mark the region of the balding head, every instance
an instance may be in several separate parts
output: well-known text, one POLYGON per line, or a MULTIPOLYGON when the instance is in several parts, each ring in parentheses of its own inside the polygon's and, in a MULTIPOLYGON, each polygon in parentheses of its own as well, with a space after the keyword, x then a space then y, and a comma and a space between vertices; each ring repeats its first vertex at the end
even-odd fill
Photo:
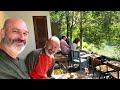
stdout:
POLYGON ((4 24, 3 29, 8 28, 12 25, 16 23, 20 23, 18 22, 22 23, 27 27, 25 23, 22 19, 18 18, 10 18, 12 19, 7 19, 4 24))
POLYGON ((46 43, 45 48, 46 52, 50 57, 50 55, 54 55, 56 53, 60 46, 60 41, 58 37, 54 36, 52 36, 46 43))
POLYGON ((10 18, 12 19, 7 19, 4 24, 3 29, 1 31, 1 40, 2 38, 1 42, 4 47, 9 51, 13 53, 16 53, 16 55, 20 53, 20 52, 24 50, 25 47, 28 40, 28 31, 27 27, 25 23, 22 19, 16 18, 10 18))
POLYGON ((49 42, 53 41, 58 43, 58 45, 60 45, 60 41, 58 37, 54 36, 53 36, 47 41, 49 42))

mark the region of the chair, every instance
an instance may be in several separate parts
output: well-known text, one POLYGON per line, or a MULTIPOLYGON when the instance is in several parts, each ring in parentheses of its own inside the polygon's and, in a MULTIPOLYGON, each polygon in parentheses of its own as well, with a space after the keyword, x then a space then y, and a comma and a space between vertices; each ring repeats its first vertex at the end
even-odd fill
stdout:
MULTIPOLYGON (((112 73, 111 71, 111 74, 112 78, 117 79, 119 79, 120 77, 120 73, 119 75, 120 71, 120 65, 118 65, 120 64, 116 65, 113 63, 111 63, 107 62, 106 65, 114 69, 112 73)), ((119 61, 112 61, 114 62, 118 62, 119 64, 119 61)))
POLYGON ((120 78, 120 73, 119 75, 120 71, 115 71, 117 72, 111 72, 111 75, 113 79, 120 79, 119 76, 120 78))
POLYGON ((106 79, 106 76, 111 75, 108 73, 113 71, 113 69, 112 68, 104 64, 101 60, 97 59, 93 59, 93 78, 94 76, 95 71, 98 71, 100 73, 99 78, 100 79, 103 74, 103 78, 106 79))
POLYGON ((71 50, 68 56, 69 56, 69 59, 68 64, 70 68, 70 72, 75 70, 76 68, 77 71, 81 69, 81 63, 80 56, 80 52, 79 51, 75 51, 71 50))

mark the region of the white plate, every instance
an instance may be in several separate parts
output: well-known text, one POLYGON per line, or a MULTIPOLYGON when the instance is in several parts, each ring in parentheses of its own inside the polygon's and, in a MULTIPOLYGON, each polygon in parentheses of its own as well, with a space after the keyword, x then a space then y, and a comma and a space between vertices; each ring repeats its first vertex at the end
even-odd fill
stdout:
POLYGON ((62 79, 62 75, 58 75, 60 74, 56 75, 52 75, 52 77, 54 77, 56 79, 62 79))

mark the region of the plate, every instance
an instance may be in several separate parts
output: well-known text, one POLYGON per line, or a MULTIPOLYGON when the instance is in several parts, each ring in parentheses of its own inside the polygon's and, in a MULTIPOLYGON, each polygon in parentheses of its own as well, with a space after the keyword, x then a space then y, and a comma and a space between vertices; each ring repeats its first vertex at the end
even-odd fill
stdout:
POLYGON ((54 77, 56 79, 62 79, 62 75, 52 75, 52 77, 54 77))

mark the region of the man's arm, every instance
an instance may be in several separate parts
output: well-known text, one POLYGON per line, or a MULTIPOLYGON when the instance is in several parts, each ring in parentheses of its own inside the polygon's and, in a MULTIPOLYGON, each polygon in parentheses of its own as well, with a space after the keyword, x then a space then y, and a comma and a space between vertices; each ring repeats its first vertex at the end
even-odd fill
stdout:
POLYGON ((53 59, 53 63, 50 69, 48 70, 47 75, 49 77, 51 77, 52 73, 54 69, 54 65, 55 63, 53 59))
POLYGON ((39 53, 35 52, 37 51, 33 51, 31 52, 26 56, 25 60, 25 64, 27 68, 28 72, 29 76, 30 74, 32 69, 33 69, 37 62, 39 57, 39 53))

